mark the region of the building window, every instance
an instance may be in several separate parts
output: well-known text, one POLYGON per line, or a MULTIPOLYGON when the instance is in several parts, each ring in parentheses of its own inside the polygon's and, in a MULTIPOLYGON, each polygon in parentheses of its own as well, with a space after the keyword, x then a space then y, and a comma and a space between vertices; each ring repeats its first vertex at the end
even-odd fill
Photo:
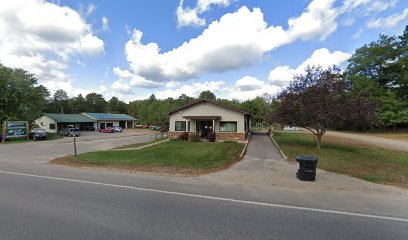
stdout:
POLYGON ((49 125, 49 129, 54 130, 56 129, 56 127, 55 123, 50 123, 49 125))
POLYGON ((237 132, 237 122, 220 122, 220 132, 237 132))
POLYGON ((186 122, 184 121, 175 121, 175 131, 186 131, 186 122))
POLYGON ((188 121, 188 132, 190 132, 190 121, 188 121))

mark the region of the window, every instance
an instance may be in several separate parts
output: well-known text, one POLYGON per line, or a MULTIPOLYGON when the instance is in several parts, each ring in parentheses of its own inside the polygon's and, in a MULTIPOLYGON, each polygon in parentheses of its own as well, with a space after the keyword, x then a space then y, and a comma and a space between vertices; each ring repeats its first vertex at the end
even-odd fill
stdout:
POLYGON ((186 122, 184 121, 175 121, 175 131, 186 131, 186 122))
POLYGON ((237 122, 220 122, 220 132, 237 132, 237 122))
POLYGON ((190 121, 188 121, 188 132, 190 132, 190 121))
POLYGON ((50 123, 49 125, 49 129, 51 129, 55 130, 56 126, 55 127, 55 123, 50 123))

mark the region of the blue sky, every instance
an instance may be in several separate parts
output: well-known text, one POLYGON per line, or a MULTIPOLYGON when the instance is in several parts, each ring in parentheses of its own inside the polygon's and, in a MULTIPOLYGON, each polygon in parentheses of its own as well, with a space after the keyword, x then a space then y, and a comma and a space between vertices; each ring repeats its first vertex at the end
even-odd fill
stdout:
POLYGON ((344 67, 356 48, 377 39, 380 33, 392 35, 401 33, 408 22, 408 2, 401 0, 311 0, 266 1, 218 0, 83 1, 63 0, 58 1, 32 0, 5 0, 0 7, 0 35, 5 37, 0 38, 0 62, 6 66, 23 68, 35 74, 40 82, 53 92, 62 88, 72 96, 96 92, 103 94, 108 99, 114 95, 125 101, 145 98, 153 93, 159 98, 176 97, 183 93, 194 97, 204 90, 211 90, 219 97, 231 99, 246 100, 266 93, 274 94, 287 85, 293 75, 301 73, 306 65, 318 64, 325 67, 334 64, 344 67))

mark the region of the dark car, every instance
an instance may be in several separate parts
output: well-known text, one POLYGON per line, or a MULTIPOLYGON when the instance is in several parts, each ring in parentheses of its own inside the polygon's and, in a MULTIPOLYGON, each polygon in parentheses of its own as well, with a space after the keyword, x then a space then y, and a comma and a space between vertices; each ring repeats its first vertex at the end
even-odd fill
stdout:
MULTIPOLYGON (((3 136, 4 135, 0 134, 0 143, 3 139, 3 136)), ((10 139, 6 137, 6 139, 4 140, 9 141, 10 139)))
POLYGON ((47 133, 45 129, 41 128, 34 128, 31 134, 32 134, 32 137, 34 141, 37 140, 47 140, 47 133))
POLYGON ((59 132, 61 133, 58 133, 62 136, 79 137, 80 135, 80 129, 76 128, 66 128, 59 132))

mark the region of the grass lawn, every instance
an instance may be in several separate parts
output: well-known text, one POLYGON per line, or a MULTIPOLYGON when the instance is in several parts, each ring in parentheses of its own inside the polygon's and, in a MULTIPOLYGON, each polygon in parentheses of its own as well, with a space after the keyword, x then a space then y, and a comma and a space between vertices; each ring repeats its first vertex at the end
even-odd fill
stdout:
POLYGON ((239 160, 241 152, 245 144, 237 143, 219 143, 199 142, 169 141, 156 145, 138 150, 106 151, 94 152, 81 154, 76 157, 72 156, 58 159, 52 161, 53 163, 58 164, 80 166, 93 166, 127 170, 162 172, 181 174, 189 174, 196 175, 223 168, 239 160))
POLYGON ((134 144, 126 145, 114 148, 115 149, 120 149, 135 148, 150 144, 158 142, 165 140, 166 139, 159 139, 155 140, 147 142, 138 143, 134 144))
POLYGON ((381 149, 373 147, 362 146, 347 144, 336 143, 336 139, 332 137, 328 138, 322 137, 322 150, 315 149, 313 135, 309 134, 286 132, 275 132, 274 138, 287 156, 289 160, 294 161, 296 155, 311 155, 319 158, 318 167, 330 171, 349 175, 369 181, 394 185, 408 188, 408 153, 381 149))

